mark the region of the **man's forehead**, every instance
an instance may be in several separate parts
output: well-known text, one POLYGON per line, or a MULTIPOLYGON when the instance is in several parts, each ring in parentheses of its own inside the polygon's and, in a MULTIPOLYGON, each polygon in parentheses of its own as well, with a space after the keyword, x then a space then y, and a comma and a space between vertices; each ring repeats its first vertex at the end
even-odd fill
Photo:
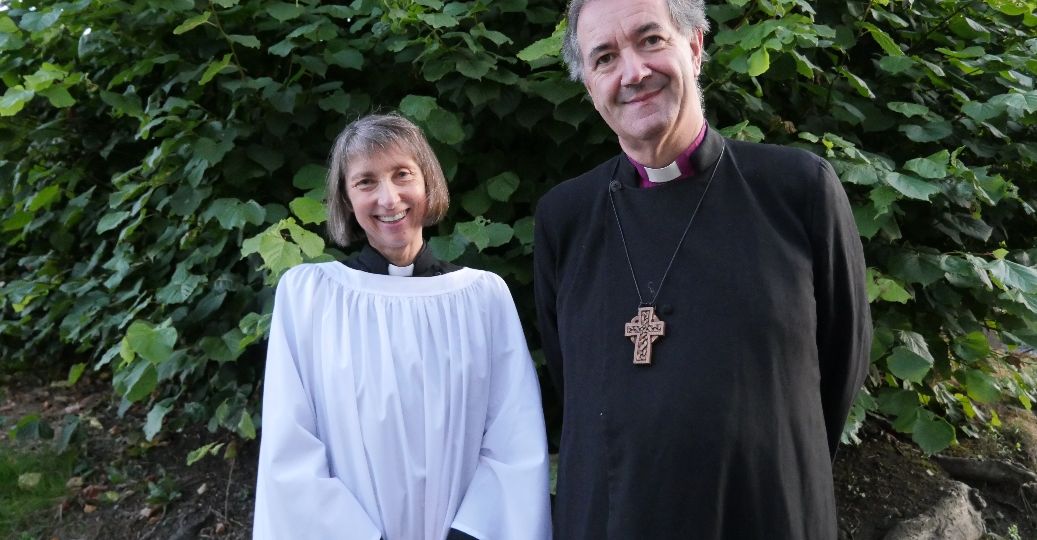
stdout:
POLYGON ((618 38, 631 38, 647 32, 672 28, 672 21, 665 0, 640 0, 628 1, 606 0, 590 0, 584 5, 578 20, 576 35, 582 50, 587 50, 615 42, 618 38))

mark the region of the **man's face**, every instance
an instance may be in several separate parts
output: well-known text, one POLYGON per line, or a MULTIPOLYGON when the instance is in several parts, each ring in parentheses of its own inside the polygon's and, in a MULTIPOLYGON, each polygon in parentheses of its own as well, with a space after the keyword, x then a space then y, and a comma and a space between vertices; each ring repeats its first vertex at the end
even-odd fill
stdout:
MULTIPOLYGON (((702 44, 701 31, 690 38, 681 34, 672 21, 665 0, 591 0, 582 9, 576 31, 582 57, 584 83, 595 107, 606 122, 618 136, 623 148, 638 148, 645 144, 656 145, 674 139, 676 135, 697 125, 702 114, 696 81, 700 67, 702 44)), ((696 133, 684 133, 685 137, 694 137, 696 133)))

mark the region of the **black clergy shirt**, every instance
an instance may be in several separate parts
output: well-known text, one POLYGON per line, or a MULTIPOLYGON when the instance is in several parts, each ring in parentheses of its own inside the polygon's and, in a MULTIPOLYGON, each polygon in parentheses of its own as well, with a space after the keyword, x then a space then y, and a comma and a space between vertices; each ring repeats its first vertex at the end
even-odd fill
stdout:
POLYGON ((692 158, 696 176, 647 189, 639 188, 633 166, 621 155, 553 188, 537 203, 535 240, 535 294, 545 359, 564 406, 553 526, 555 538, 567 540, 696 539, 833 540, 837 535, 831 464, 848 411, 867 371, 871 332, 862 249, 848 200, 831 166, 818 156, 799 149, 728 140, 712 129, 692 158), (659 290, 657 304, 666 334, 653 344, 653 365, 633 365, 633 345, 623 328, 636 314, 639 303, 609 198, 611 184, 637 281, 646 300, 659 290), (660 281, 715 166, 716 177, 660 291, 660 281))
MULTIPOLYGON (((357 254, 345 260, 344 264, 353 269, 376 274, 387 275, 390 262, 379 252, 368 244, 365 244, 357 254)), ((412 277, 427 277, 440 275, 458 270, 460 266, 435 258, 425 242, 413 261, 414 267, 412 277)))

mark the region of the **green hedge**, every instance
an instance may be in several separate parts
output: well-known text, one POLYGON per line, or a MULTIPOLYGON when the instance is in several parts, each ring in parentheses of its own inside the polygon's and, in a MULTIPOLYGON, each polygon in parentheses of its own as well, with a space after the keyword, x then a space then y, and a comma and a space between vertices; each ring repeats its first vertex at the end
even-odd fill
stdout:
MULTIPOLYGON (((398 110, 426 128, 447 175, 454 200, 446 220, 426 233, 439 257, 495 271, 510 282, 535 351, 537 347, 531 300, 532 214, 537 198, 551 186, 616 153, 615 139, 559 62, 561 4, 536 0, 415 1, 363 0, 327 6, 313 0, 85 0, 51 3, 9 0, 0 15, 0 311, 0 370, 66 366, 73 381, 85 370, 108 370, 123 410, 138 402, 147 409, 146 436, 190 421, 255 437, 264 340, 276 278, 291 265, 343 256, 324 241, 323 179, 331 139, 346 122, 373 110, 398 110)), ((818 2, 795 0, 730 0, 707 8, 714 25, 703 79, 708 119, 730 137, 801 146, 828 157, 844 180, 865 244, 876 335, 868 390, 856 404, 845 435, 851 440, 868 412, 886 418, 930 453, 954 443, 956 432, 998 423, 990 403, 1010 398, 1029 408, 1037 393, 1028 347, 1037 347, 1037 191, 1035 2, 1031 0, 818 2)))

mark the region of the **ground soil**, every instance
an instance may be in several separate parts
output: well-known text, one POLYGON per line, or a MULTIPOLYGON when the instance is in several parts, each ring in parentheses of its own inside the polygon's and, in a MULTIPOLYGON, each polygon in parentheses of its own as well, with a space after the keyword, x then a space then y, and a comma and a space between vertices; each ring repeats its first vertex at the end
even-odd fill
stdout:
MULTIPOLYGON (((110 382, 85 378, 72 387, 23 376, 0 381, 0 415, 12 421, 27 413, 40 413, 56 424, 66 414, 81 415, 81 439, 74 443, 82 463, 65 496, 36 521, 25 538, 58 539, 249 539, 258 445, 212 434, 202 426, 162 435, 148 443, 140 432, 144 411, 133 407, 120 418, 110 400, 110 382), (234 443, 237 454, 225 460, 222 452, 187 466, 186 457, 192 450, 210 442, 234 443)), ((834 468, 841 540, 880 540, 895 523, 919 514, 937 502, 952 479, 904 436, 894 432, 877 419, 862 429, 862 443, 840 449, 834 468)), ((1007 460, 1037 470, 1037 419, 1031 411, 1005 408, 1000 416, 1013 420, 1001 430, 985 432, 979 439, 961 436, 960 445, 948 451, 948 455, 1007 460)), ((995 485, 975 485, 976 490, 988 506, 983 510, 990 538, 1037 539, 1037 501, 1029 500, 1018 490, 995 485), (1019 536, 1009 534, 1014 524, 1019 536)), ((0 439, 0 451, 16 443, 0 439)))

